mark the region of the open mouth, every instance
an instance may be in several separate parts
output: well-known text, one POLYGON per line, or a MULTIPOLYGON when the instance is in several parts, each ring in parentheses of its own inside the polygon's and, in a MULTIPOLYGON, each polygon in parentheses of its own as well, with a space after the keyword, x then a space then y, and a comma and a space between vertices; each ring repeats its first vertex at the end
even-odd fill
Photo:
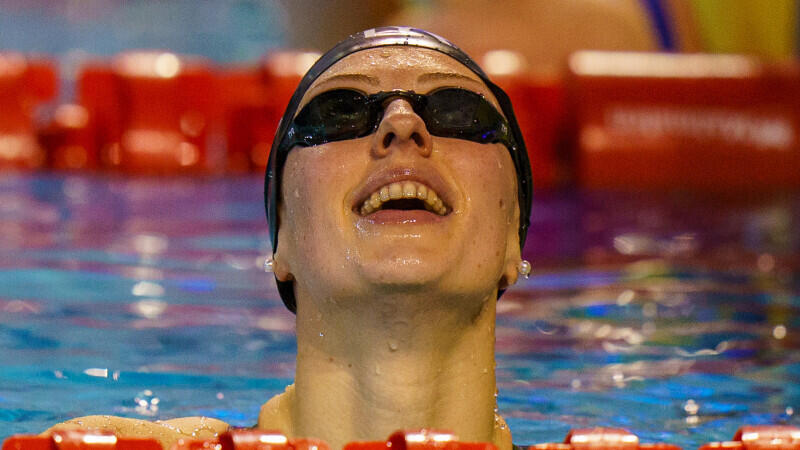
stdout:
POLYGON ((358 211, 362 217, 379 211, 390 210, 403 210, 407 211, 420 210, 426 210, 439 216, 445 216, 451 211, 450 207, 444 203, 436 191, 422 183, 409 180, 405 181, 393 182, 382 186, 371 193, 358 207, 358 211))

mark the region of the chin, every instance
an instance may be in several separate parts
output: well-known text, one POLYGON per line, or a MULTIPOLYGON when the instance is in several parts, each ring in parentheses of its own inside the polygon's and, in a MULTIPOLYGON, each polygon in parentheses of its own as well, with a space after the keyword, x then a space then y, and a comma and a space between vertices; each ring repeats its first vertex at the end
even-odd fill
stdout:
POLYGON ((444 263, 441 258, 432 258, 430 254, 421 254, 417 252, 401 253, 394 252, 390 254, 362 265, 362 274, 368 283, 378 288, 382 287, 396 292, 421 291, 426 291, 436 286, 444 276, 448 264, 444 263))
POLYGON ((406 242, 393 242, 389 244, 379 246, 379 248, 361 252, 360 271, 366 282, 375 286, 385 286, 397 289, 412 289, 435 285, 445 276, 448 270, 452 265, 447 251, 439 248, 435 249, 427 245, 417 245, 421 242, 410 243, 406 242))

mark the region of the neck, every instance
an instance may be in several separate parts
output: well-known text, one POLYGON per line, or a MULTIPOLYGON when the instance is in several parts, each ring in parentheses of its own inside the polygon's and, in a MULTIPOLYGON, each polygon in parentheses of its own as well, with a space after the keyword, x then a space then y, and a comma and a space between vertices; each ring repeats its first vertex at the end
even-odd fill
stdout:
POLYGON ((297 317, 298 354, 294 396, 291 401, 293 435, 324 438, 335 450, 353 440, 382 440, 398 429, 429 428, 453 431, 463 441, 496 442, 494 346, 495 298, 492 294, 478 302, 467 299, 432 299, 423 295, 389 294, 378 298, 360 299, 358 309, 335 307, 321 311, 315 302, 302 302, 297 317), (472 309, 452 307, 457 304, 478 306, 472 309))

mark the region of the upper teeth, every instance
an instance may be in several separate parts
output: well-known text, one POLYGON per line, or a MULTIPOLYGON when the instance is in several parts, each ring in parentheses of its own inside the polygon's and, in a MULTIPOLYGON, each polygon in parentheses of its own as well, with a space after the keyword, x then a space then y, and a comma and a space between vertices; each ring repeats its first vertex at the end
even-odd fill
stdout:
POLYGON ((403 181, 401 182, 394 182, 383 186, 372 193, 362 204, 360 210, 361 215, 366 215, 371 213, 380 209, 383 204, 391 200, 406 199, 411 199, 415 198, 423 201, 426 209, 442 216, 447 213, 447 208, 434 190, 420 183, 412 181, 403 181))

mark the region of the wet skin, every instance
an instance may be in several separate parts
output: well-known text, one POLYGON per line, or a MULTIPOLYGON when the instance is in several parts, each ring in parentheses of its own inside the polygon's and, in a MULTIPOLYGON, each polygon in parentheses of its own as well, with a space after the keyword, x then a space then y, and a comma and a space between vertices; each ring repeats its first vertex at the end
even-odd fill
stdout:
MULTIPOLYGON (((510 434, 501 419, 495 416, 494 329, 496 290, 516 281, 516 265, 520 259, 515 171, 507 149, 502 144, 482 144, 464 140, 432 136, 406 100, 396 98, 387 104, 376 133, 362 138, 292 150, 284 167, 275 268, 278 279, 294 281, 297 306, 298 360, 295 385, 263 407, 258 426, 276 424, 298 436, 321 436, 337 448, 349 440, 382 439, 398 428, 429 427, 452 430, 464 440, 495 442, 501 449, 510 447, 510 434), (364 200, 382 187, 412 182, 424 185, 444 201, 439 214, 422 209, 363 211, 364 200)), ((486 85, 460 63, 440 53, 416 48, 393 47, 362 51, 346 57, 322 75, 304 97, 304 103, 324 91, 341 88, 355 89, 367 94, 398 89, 427 93, 446 87, 462 87, 482 94, 496 105, 486 85)))
MULTIPOLYGON (((384 439, 396 429, 425 427, 452 430, 465 441, 492 441, 502 450, 511 449, 510 431, 495 413, 494 338, 496 291, 516 281, 516 265, 520 259, 515 171, 507 149, 502 144, 485 144, 431 135, 405 99, 388 101, 377 132, 366 137, 291 150, 284 169, 279 210, 280 226, 274 266, 276 276, 283 281, 293 280, 297 305, 297 368, 295 384, 263 405, 257 427, 283 430, 288 436, 324 438, 335 450, 349 441, 384 439), (395 183, 435 191, 442 202, 437 212, 380 207, 377 211, 362 211, 365 199, 395 183)), ((436 51, 405 47, 388 47, 355 52, 327 70, 305 95, 303 103, 330 89, 348 88, 370 93, 400 89, 426 93, 445 87, 460 87, 480 93, 496 105, 488 88, 462 64, 436 51)), ((208 436, 223 431, 228 425, 211 419, 187 418, 158 423, 104 416, 70 420, 66 425, 112 429, 124 435, 155 435, 166 445, 199 429, 208 436)))
MULTIPOLYGON (((517 232, 517 222, 515 173, 507 149, 500 144, 481 144, 464 140, 431 136, 408 102, 399 98, 389 103, 377 132, 367 137, 292 150, 284 170, 280 213, 281 224, 276 262, 283 263, 278 269, 305 286, 314 298, 326 298, 331 291, 347 292, 354 299, 352 304, 320 305, 322 312, 335 314, 343 308, 363 309, 362 297, 381 292, 442 290, 460 297, 456 306, 476 312, 480 304, 464 304, 464 296, 487 295, 496 288, 506 269, 507 255, 518 255, 518 238, 509 239, 509 231, 517 232), (433 188, 449 207, 444 217, 424 211, 385 211, 363 216, 358 211, 363 199, 378 186, 412 179, 433 188)), ((477 77, 455 60, 432 50, 396 47, 362 51, 346 57, 321 76, 304 97, 303 104, 319 93, 338 88, 348 88, 370 93, 400 89, 426 93, 445 87, 461 87, 483 94, 496 105, 488 89, 477 77)))

